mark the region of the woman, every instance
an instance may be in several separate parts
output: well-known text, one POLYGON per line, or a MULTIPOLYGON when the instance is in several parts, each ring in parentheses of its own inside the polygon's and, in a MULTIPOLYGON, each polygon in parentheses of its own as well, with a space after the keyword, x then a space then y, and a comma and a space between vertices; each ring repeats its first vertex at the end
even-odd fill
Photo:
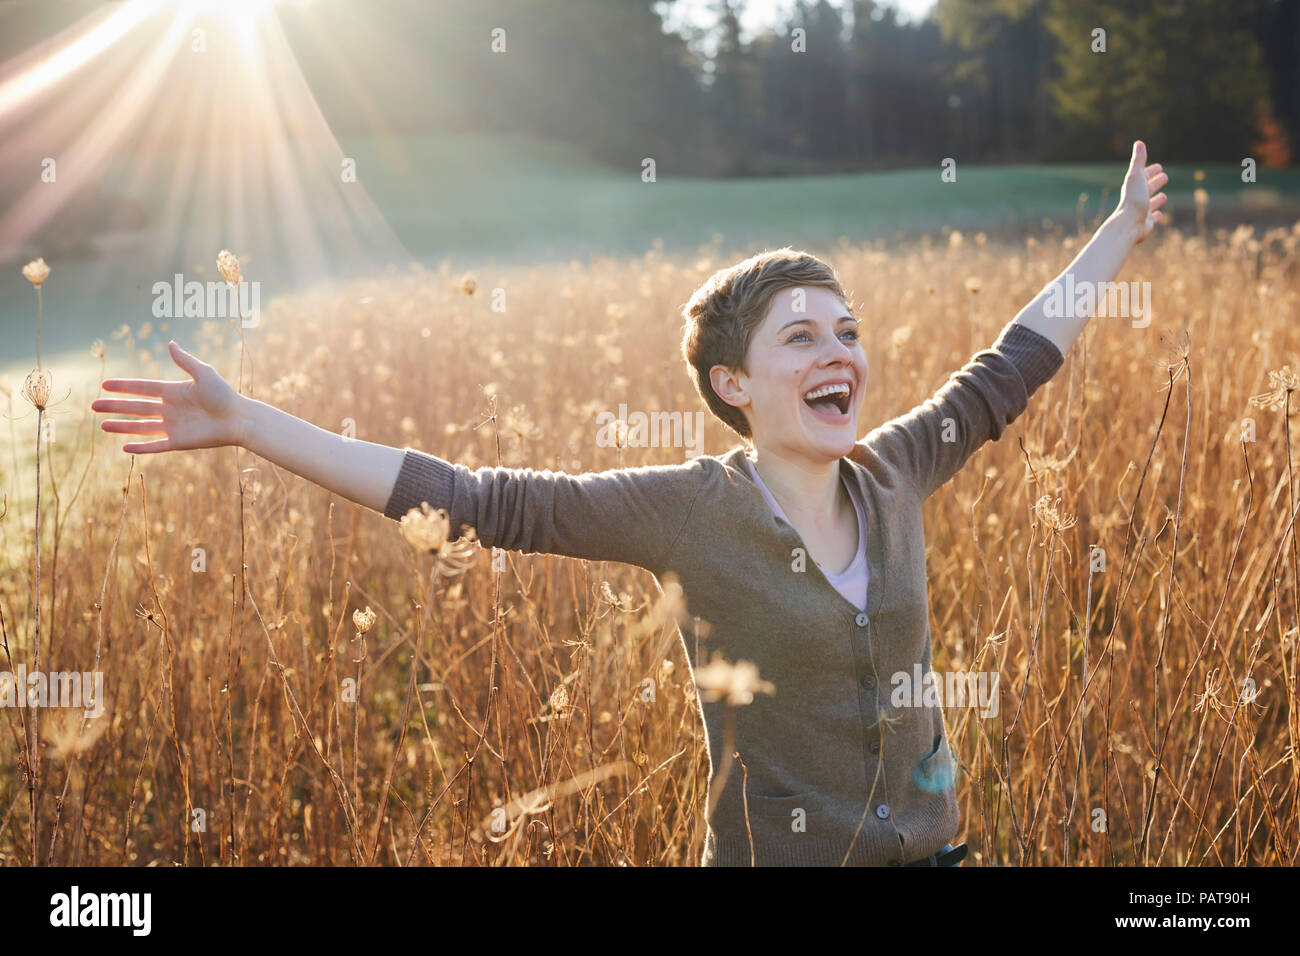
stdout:
MULTIPOLYGON (((1049 285, 931 399, 857 440, 859 410, 868 371, 853 315, 833 270, 815 257, 785 249, 753 257, 713 276, 686 304, 683 353, 707 407, 746 441, 721 457, 701 456, 681 465, 638 467, 577 475, 509 468, 468 469, 422 452, 345 439, 236 392, 209 366, 170 342, 173 358, 193 381, 106 380, 102 387, 146 399, 98 399, 93 410, 137 417, 103 422, 104 431, 164 437, 123 447, 138 454, 237 444, 332 491, 397 520, 422 502, 448 511, 454 529, 473 528, 483 546, 631 563, 680 582, 692 621, 679 629, 693 671, 716 659, 753 662, 766 686, 702 704, 711 765, 704 865, 954 865, 965 853, 949 843, 959 827, 953 766, 939 706, 895 706, 888 691, 893 674, 929 673, 931 656, 921 503, 1022 412, 1034 390, 1053 375, 1090 316, 1048 317, 1049 285)), ((1115 211, 1057 280, 1078 287, 1113 280, 1129 251, 1160 221, 1167 177, 1137 142, 1115 211)))

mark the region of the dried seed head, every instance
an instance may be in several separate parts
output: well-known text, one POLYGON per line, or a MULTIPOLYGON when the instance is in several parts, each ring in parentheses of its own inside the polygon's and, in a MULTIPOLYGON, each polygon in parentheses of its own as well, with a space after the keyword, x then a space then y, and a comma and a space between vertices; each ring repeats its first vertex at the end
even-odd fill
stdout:
POLYGON ((1248 404, 1267 409, 1280 409, 1287 406, 1289 393, 1300 389, 1300 376, 1295 373, 1289 365, 1284 365, 1280 371, 1268 371, 1270 391, 1249 397, 1248 404))
POLYGON ((51 385, 51 377, 48 370, 37 368, 27 375, 22 391, 23 396, 39 410, 45 409, 49 400, 51 385))
POLYGON ((22 275, 34 286, 39 289, 50 274, 50 269, 43 258, 39 258, 26 264, 22 269, 22 275))
POLYGON ((368 606, 363 610, 359 609, 355 610, 352 617, 354 626, 359 634, 366 634, 371 630, 376 621, 377 617, 376 613, 368 606))
POLYGON ((102 340, 98 339, 92 343, 91 349, 91 353, 93 357, 102 359, 105 355, 105 346, 102 340))
POLYGON ((1294 391, 1300 388, 1300 375, 1293 371, 1289 365, 1284 365, 1280 371, 1269 371, 1270 383, 1276 388, 1294 391))
POLYGON ((420 510, 410 509, 401 521, 401 534, 417 550, 432 555, 437 573, 445 577, 452 577, 462 574, 473 566, 479 547, 476 530, 462 524, 459 538, 452 539, 449 517, 444 509, 432 510, 426 502, 422 502, 420 510))
POLYGON ((1208 203, 1208 194, 1206 190, 1202 188, 1196 188, 1194 191, 1194 200, 1197 207, 1204 208, 1208 203))
POLYGON ((531 439, 535 440, 542 437, 543 433, 528 414, 524 405, 514 405, 504 417, 503 424, 506 430, 516 435, 519 440, 531 439))
POLYGON ((733 664, 716 654, 705 667, 696 668, 696 683, 705 701, 725 700, 729 706, 744 706, 752 703, 755 693, 773 694, 776 688, 769 682, 760 680, 757 666, 750 661, 740 660, 733 664))
POLYGON ((1225 702, 1225 686, 1217 667, 1206 673, 1204 681, 1204 692, 1195 695, 1194 712, 1200 712, 1209 708, 1221 715, 1226 715, 1231 709, 1231 692, 1227 693, 1225 702))
MULTIPOLYGON (((92 723, 84 721, 82 711, 70 708, 61 708, 53 711, 47 720, 49 742, 58 760, 67 761, 69 757, 86 752, 102 736, 111 724, 110 720, 98 720, 92 723)), ((102 702, 93 699, 93 691, 89 691, 90 697, 85 703, 87 707, 101 706, 102 702)))
POLYGON ((429 552, 438 552, 447 541, 450 529, 449 516, 445 509, 431 509, 427 502, 422 502, 420 509, 411 508, 400 520, 400 531, 405 540, 418 550, 429 552))
POLYGON ((472 276, 466 275, 463 279, 461 285, 462 290, 468 295, 473 295, 476 289, 476 281, 472 276))
POLYGON ((1076 518, 1068 516, 1064 517, 1052 503, 1052 498, 1048 495, 1042 495, 1034 505, 1037 520, 1046 526, 1050 531, 1059 533, 1071 527, 1076 523, 1076 518))
POLYGON ((979 294, 981 287, 980 280, 975 277, 970 277, 965 280, 966 291, 971 294, 979 294))
POLYGON ((236 285, 242 281, 239 259, 228 251, 222 249, 217 258, 218 271, 229 284, 236 285))
POLYGON ((900 713, 891 711, 886 708, 882 708, 877 710, 878 720, 881 727, 891 733, 896 733, 902 721, 902 714, 900 713))
POLYGON ((1175 362, 1186 360, 1190 353, 1190 336, 1187 330, 1181 330, 1178 334, 1166 333, 1161 333, 1160 338, 1161 343, 1170 354, 1175 362))
POLYGON ((570 705, 569 696, 567 690, 563 684, 556 686, 550 697, 550 705, 552 709, 556 714, 561 715, 567 711, 570 705))

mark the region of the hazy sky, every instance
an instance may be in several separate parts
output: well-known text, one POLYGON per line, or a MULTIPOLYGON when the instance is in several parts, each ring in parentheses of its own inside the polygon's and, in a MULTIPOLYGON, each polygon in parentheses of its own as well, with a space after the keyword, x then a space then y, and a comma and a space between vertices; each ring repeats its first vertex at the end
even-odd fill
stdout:
MULTIPOLYGON (((769 26, 780 17, 783 21, 794 7, 794 0, 744 0, 741 17, 742 35, 747 40, 756 32, 769 26)), ((667 22, 670 28, 676 29, 678 24, 683 21, 702 27, 712 26, 717 20, 716 11, 718 5, 717 0, 680 0, 675 6, 675 13, 667 22)), ((898 8, 899 20, 908 22, 924 18, 935 4, 936 0, 885 0, 888 4, 898 8)), ((847 0, 828 0, 834 6, 842 8, 847 0)))

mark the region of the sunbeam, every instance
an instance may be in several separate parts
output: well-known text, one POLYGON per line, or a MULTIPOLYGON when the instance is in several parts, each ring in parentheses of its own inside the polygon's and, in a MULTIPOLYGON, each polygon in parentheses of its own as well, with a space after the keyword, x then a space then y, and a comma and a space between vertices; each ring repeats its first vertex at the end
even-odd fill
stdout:
POLYGON ((124 323, 150 317, 154 283, 171 281, 174 275, 210 272, 215 251, 230 247, 244 260, 248 276, 261 282, 264 299, 318 281, 406 262, 407 253, 376 206, 324 116, 299 66, 270 0, 164 2, 133 0, 111 16, 78 23, 53 54, 36 61, 24 56, 0 69, 0 165, 10 174, 0 190, 0 252, 12 257, 41 254, 64 263, 78 258, 77 268, 60 270, 58 292, 73 308, 92 308, 124 323))

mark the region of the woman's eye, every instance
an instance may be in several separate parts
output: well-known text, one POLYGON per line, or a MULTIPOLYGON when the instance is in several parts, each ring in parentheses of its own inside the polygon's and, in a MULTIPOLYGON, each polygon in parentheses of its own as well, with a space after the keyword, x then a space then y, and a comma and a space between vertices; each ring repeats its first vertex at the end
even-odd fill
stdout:
MULTIPOLYGON (((810 335, 805 331, 801 330, 793 333, 787 341, 791 343, 798 341, 802 337, 806 340, 810 335)), ((857 329, 846 329, 844 333, 851 336, 853 341, 857 342, 859 337, 857 329)))

